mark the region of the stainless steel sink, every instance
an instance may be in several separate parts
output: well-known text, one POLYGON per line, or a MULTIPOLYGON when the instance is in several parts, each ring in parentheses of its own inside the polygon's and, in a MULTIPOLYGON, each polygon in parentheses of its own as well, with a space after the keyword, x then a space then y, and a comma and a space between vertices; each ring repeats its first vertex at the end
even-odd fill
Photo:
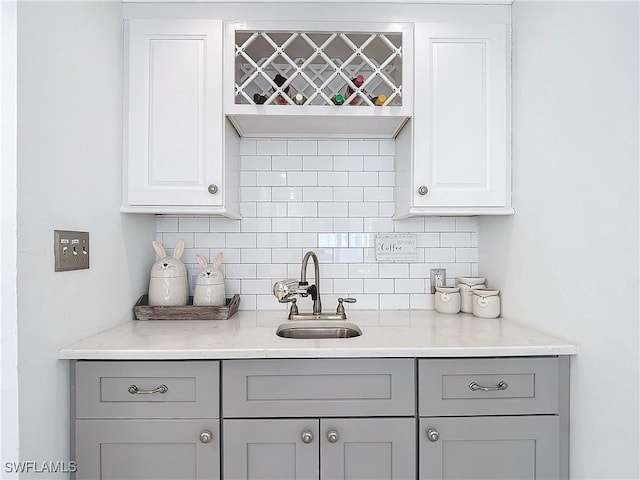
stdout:
POLYGON ((277 335, 285 338, 308 339, 323 339, 350 338, 362 335, 362 332, 357 325, 348 322, 340 321, 324 321, 302 320, 300 321, 292 321, 279 325, 276 331, 277 335))

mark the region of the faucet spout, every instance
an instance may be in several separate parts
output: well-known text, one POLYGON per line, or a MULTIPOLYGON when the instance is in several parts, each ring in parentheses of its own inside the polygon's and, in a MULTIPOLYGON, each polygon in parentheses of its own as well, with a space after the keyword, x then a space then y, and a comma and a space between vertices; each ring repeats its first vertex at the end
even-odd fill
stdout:
POLYGON ((311 286, 307 289, 308 293, 311 294, 313 301, 313 313, 318 314, 322 313, 322 307, 320 295, 320 288, 319 265, 317 255, 312 251, 308 251, 304 256, 302 261, 300 286, 308 285, 306 269, 310 257, 313 261, 314 265, 314 276, 315 284, 311 286))

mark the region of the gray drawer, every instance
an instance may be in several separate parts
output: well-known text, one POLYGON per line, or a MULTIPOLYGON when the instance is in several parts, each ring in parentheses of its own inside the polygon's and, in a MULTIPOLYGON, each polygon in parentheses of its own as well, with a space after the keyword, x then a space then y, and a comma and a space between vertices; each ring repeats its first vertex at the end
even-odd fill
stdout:
POLYGON ((223 377, 223 414, 224 418, 237 417, 369 416, 404 416, 415 415, 415 361, 411 359, 300 359, 296 360, 235 360, 223 361, 222 371, 223 377))
POLYGON ((77 361, 75 365, 76 405, 76 418, 219 418, 219 361, 77 361), (167 386, 166 392, 146 393, 162 386, 167 386), (137 387, 139 393, 130 393, 131 386, 137 387))
POLYGON ((559 366, 557 357, 536 357, 527 358, 420 359, 418 363, 418 410, 420 416, 469 415, 527 414, 558 414, 558 376, 559 366), (500 384, 505 389, 496 389, 500 384))

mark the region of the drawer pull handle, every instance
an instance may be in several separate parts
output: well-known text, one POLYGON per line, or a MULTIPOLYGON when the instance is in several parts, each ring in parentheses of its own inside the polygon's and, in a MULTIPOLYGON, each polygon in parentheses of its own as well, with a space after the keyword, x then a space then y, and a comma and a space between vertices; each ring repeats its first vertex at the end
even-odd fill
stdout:
POLYGON ((470 383, 469 385, 469 389, 473 391, 481 390, 482 391, 494 391, 505 390, 508 388, 508 384, 504 381, 500 381, 496 386, 486 387, 487 386, 482 386, 474 382, 470 383))
POLYGON ((133 385, 129 386, 128 391, 131 394, 152 394, 159 393, 164 394, 168 391, 168 387, 163 384, 158 387, 154 389, 150 390, 141 390, 135 385, 133 385))

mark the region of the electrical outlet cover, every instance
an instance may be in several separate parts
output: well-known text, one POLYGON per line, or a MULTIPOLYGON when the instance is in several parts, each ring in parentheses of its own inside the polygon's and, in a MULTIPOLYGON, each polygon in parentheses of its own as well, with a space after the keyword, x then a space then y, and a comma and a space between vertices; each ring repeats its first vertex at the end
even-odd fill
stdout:
POLYGON ((436 290, 435 289, 436 286, 446 286, 446 269, 442 268, 438 268, 436 269, 430 269, 430 279, 431 283, 430 292, 431 294, 435 294, 436 290))
POLYGON ((85 269, 89 268, 89 232, 54 230, 54 255, 55 263, 54 270, 55 272, 85 269))

